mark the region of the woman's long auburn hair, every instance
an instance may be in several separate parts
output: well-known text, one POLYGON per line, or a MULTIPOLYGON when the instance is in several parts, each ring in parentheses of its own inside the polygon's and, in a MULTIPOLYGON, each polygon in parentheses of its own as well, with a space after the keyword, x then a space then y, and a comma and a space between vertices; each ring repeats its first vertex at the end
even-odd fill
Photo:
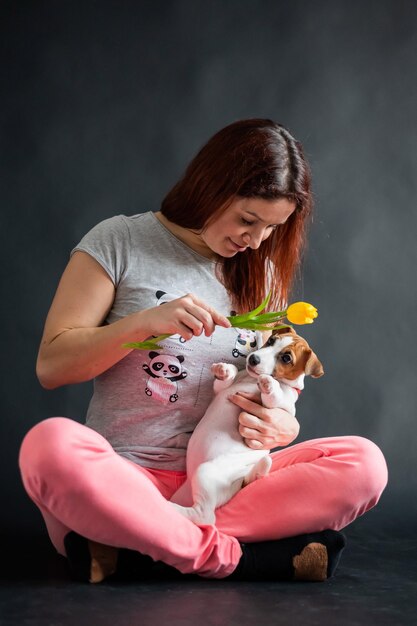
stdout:
POLYGON ((239 312, 249 311, 260 304, 269 289, 272 293, 268 310, 281 310, 287 306, 290 289, 300 264, 306 241, 306 223, 312 209, 311 174, 301 146, 283 126, 268 119, 249 119, 235 122, 216 133, 202 148, 190 163, 182 177, 162 201, 161 212, 167 219, 180 226, 200 232, 228 208, 235 197, 250 197, 274 200, 285 198, 296 203, 296 209, 283 225, 277 226, 256 251, 250 248, 229 258, 219 258, 217 266, 218 276, 230 295, 235 309, 239 312))

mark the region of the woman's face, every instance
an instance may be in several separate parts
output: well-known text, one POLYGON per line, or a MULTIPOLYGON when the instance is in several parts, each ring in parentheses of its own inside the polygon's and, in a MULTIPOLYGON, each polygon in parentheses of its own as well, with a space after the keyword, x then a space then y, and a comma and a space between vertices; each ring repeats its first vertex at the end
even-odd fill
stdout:
POLYGON ((232 257, 238 253, 243 252, 248 248, 257 249, 263 241, 269 237, 274 229, 285 223, 288 218, 293 212, 296 206, 295 202, 283 198, 276 200, 268 200, 257 198, 236 197, 222 215, 212 222, 201 232, 200 237, 208 248, 217 255, 224 257, 232 257))

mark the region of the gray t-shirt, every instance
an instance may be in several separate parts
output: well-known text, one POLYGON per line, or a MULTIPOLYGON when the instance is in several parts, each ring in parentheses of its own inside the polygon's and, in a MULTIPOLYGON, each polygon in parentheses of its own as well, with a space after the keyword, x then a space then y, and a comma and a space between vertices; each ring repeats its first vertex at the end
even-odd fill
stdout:
MULTIPOLYGON (((119 454, 143 466, 163 469, 184 470, 187 444, 192 432, 204 413, 212 396, 211 364, 220 361, 236 364, 239 369, 244 366, 244 358, 256 345, 255 332, 217 327, 212 336, 208 338, 203 335, 186 342, 178 335, 166 339, 160 351, 135 350, 94 380, 94 392, 87 413, 87 425, 102 434, 119 454)), ((227 291, 215 276, 215 263, 192 250, 162 225, 151 211, 128 217, 121 215, 103 221, 93 228, 72 251, 81 250, 91 255, 106 271, 116 287, 116 296, 105 323, 110 324, 136 311, 157 306, 191 292, 224 315, 230 315, 231 305, 227 291)))

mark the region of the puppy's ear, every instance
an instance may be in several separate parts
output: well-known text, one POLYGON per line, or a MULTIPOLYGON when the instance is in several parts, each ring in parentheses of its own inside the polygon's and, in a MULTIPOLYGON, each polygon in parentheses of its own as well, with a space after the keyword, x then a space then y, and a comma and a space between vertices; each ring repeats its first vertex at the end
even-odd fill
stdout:
POLYGON ((316 378, 320 377, 324 374, 324 370, 322 365, 315 353, 311 351, 311 353, 306 363, 305 370, 305 374, 316 378))
POLYGON ((290 333, 295 335, 296 333, 296 331, 291 326, 287 326, 287 327, 280 328, 273 330, 272 334, 275 335, 281 335, 290 333))

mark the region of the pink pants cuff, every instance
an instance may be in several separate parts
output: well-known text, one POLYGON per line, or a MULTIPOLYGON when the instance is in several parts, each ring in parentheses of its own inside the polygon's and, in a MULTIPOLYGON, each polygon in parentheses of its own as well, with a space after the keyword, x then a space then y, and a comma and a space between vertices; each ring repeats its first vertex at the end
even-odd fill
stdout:
POLYGON ((197 526, 177 512, 168 500, 186 479, 184 472, 143 468, 119 456, 102 436, 93 430, 70 419, 58 417, 43 421, 31 429, 22 443, 19 460, 25 490, 42 512, 52 542, 59 553, 65 555, 63 539, 70 530, 101 543, 135 550, 171 565, 183 573, 196 573, 207 578, 222 578, 228 576, 238 564, 241 554, 240 543, 275 539, 328 529, 340 530, 376 504, 387 483, 387 468, 381 450, 366 438, 352 436, 316 439, 288 447, 272 454, 273 464, 269 475, 245 487, 223 507, 216 511, 216 526, 197 526))

